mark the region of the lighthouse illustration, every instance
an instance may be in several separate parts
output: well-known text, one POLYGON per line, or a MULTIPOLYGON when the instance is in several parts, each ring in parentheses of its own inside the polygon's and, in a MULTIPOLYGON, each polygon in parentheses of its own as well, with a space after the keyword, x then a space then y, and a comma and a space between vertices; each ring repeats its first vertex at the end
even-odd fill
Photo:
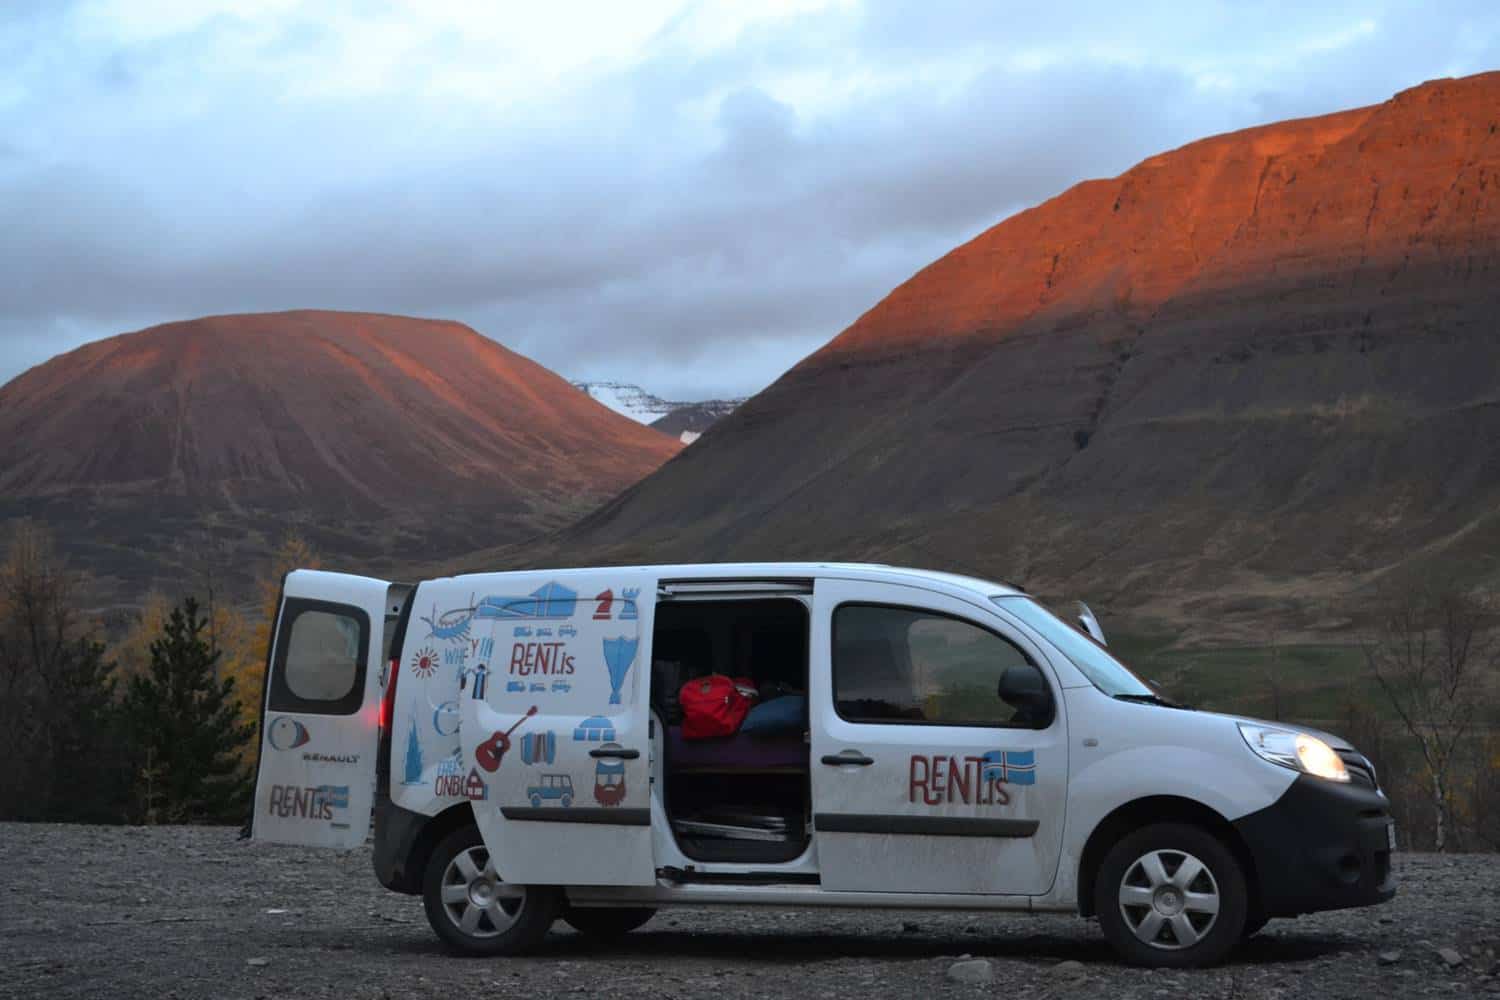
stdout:
POLYGON ((403 785, 419 785, 423 783, 423 763, 421 747, 414 716, 411 723, 404 761, 404 770, 403 785))

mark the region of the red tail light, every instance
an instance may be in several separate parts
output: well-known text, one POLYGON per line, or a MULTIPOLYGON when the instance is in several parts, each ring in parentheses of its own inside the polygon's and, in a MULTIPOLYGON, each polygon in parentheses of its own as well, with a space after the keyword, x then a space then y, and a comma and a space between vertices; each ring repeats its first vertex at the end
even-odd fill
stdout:
POLYGON ((388 675, 379 711, 379 725, 382 733, 389 731, 393 715, 396 686, 398 677, 399 659, 394 658, 389 662, 388 675))

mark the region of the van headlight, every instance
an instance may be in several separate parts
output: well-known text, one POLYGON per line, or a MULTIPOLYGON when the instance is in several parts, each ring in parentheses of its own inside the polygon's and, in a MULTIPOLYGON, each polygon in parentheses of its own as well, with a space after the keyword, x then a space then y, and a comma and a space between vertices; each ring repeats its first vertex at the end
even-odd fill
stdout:
POLYGON ((1346 783, 1350 781, 1350 776, 1342 760, 1326 742, 1309 734, 1271 727, 1240 723, 1239 729, 1248 746, 1260 756, 1270 762, 1332 781, 1346 783))

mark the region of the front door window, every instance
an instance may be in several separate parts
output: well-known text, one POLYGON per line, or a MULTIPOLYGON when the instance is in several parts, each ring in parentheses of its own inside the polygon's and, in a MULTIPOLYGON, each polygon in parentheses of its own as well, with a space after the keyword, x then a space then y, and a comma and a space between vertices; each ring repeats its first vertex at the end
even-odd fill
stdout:
POLYGON ((907 723, 1002 727, 1034 727, 1040 720, 1006 704, 996 693, 1001 676, 1010 668, 1037 669, 1023 651, 1003 637, 963 619, 924 609, 845 603, 835 611, 833 625, 833 674, 835 706, 840 717, 854 723, 907 723))

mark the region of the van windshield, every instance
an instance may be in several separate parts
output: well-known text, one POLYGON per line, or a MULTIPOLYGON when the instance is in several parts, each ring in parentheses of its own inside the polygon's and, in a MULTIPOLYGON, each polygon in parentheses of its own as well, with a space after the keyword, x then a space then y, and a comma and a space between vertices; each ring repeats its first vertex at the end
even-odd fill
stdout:
POLYGON ((1112 697, 1155 697, 1154 691, 1089 636, 1068 624, 1030 598, 1017 595, 1003 595, 990 598, 1002 609, 1013 614, 1038 632, 1066 656, 1102 692, 1112 697))

